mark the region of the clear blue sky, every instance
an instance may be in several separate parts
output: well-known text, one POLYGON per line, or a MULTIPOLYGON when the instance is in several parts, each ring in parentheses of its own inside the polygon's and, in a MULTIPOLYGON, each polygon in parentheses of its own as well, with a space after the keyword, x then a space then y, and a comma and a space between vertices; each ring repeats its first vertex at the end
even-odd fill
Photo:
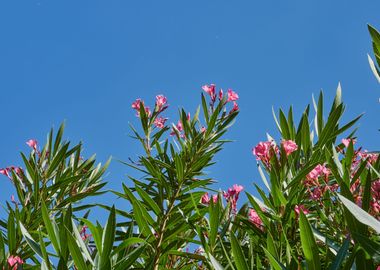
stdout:
MULTIPOLYGON (((130 105, 134 99, 140 97, 153 104, 155 95, 161 93, 167 96, 171 105, 170 120, 176 122, 175 112, 180 105, 193 112, 198 104, 202 84, 214 83, 223 88, 231 88, 239 93, 241 112, 236 123, 226 137, 236 140, 217 156, 218 163, 210 169, 210 174, 219 181, 222 189, 236 183, 243 184, 248 191, 253 192, 252 181, 260 181, 251 149, 258 141, 265 140, 266 131, 278 138, 270 109, 294 105, 297 116, 322 87, 330 102, 339 80, 342 84, 344 100, 347 104, 347 119, 366 111, 360 123, 359 143, 369 150, 380 150, 379 137, 380 88, 369 68, 366 55, 372 49, 366 26, 368 22, 380 28, 380 1, 372 1, 254 1, 29 1, 1 1, 0 6, 1 41, 0 46, 0 85, 1 101, 0 168, 9 165, 20 165, 19 151, 27 151, 26 140, 33 137, 42 143, 51 126, 57 127, 65 119, 67 124, 66 137, 73 142, 84 141, 86 155, 97 153, 99 160, 104 162, 109 156, 125 160, 140 152, 139 145, 129 138, 128 122, 137 123, 130 105)), ((121 188, 121 182, 127 180, 126 175, 134 172, 114 161, 108 172, 109 188, 121 188)), ((8 180, 1 176, 3 191, 0 196, 1 203, 14 192, 8 180)))

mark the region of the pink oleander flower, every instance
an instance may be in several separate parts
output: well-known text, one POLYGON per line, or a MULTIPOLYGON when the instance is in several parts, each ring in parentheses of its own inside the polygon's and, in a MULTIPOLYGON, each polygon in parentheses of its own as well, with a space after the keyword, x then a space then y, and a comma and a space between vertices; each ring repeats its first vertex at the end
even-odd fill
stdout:
POLYGON ((323 193, 320 187, 315 187, 311 193, 310 195, 312 200, 318 200, 322 197, 323 193))
POLYGON ((327 169, 325 165, 318 164, 312 171, 311 170, 307 176, 307 179, 312 180, 317 180, 320 176, 325 175, 329 175, 330 172, 328 168, 327 169))
POLYGON ((169 134, 172 136, 176 134, 175 130, 179 131, 177 132, 182 132, 183 130, 183 126, 181 121, 180 119, 177 123, 177 125, 175 125, 173 124, 172 132, 169 134))
POLYGON ((33 139, 31 139, 27 141, 26 144, 34 150, 37 150, 37 140, 33 139))
POLYGON ((251 222, 257 227, 262 230, 263 230, 263 223, 261 219, 257 213, 254 209, 249 209, 248 217, 251 222))
MULTIPOLYGON (((136 110, 136 116, 139 117, 140 117, 140 110, 141 104, 144 105, 144 103, 141 99, 137 99, 133 102, 131 107, 136 110)), ((151 112, 149 107, 147 106, 145 106, 145 111, 148 117, 152 116, 151 115, 151 112)))
POLYGON ((296 143, 294 141, 290 140, 284 140, 283 142, 282 140, 282 145, 287 156, 288 156, 292 153, 298 149, 298 147, 296 143))
POLYGON ((345 138, 341 140, 341 141, 346 148, 348 147, 351 141, 352 141, 353 144, 357 143, 355 142, 357 141, 349 138, 345 138))
POLYGON ((136 99, 132 104, 132 108, 138 111, 140 110, 140 105, 142 101, 141 99, 136 99))
POLYGON ((368 151, 366 150, 359 152, 358 155, 362 160, 367 159, 367 162, 371 164, 375 163, 376 162, 378 158, 378 154, 376 153, 368 153, 368 151))
POLYGON ((9 172, 9 168, 4 168, 0 169, 0 174, 1 174, 9 178, 10 178, 9 172))
POLYGON ((239 98, 238 94, 231 89, 228 89, 227 93, 228 97, 227 102, 231 101, 235 101, 239 99, 239 98))
POLYGON ((373 213, 378 214, 380 213, 380 205, 379 201, 371 201, 370 203, 371 209, 373 213))
POLYGON ((309 214, 309 210, 303 205, 296 205, 294 209, 295 212, 297 217, 299 216, 301 210, 305 215, 309 214))
POLYGON ((164 128, 165 124, 165 122, 166 122, 168 118, 159 117, 154 120, 154 125, 159 128, 161 129, 164 128))
POLYGON ((219 100, 222 100, 223 98, 223 91, 224 90, 220 89, 218 97, 219 97, 219 100))
POLYGON ((212 102, 215 102, 216 98, 215 88, 215 84, 210 84, 212 85, 206 85, 202 86, 202 89, 207 93, 210 95, 212 102))
POLYGON ((210 200, 208 193, 204 193, 206 194, 202 195, 201 199, 201 203, 204 204, 209 204, 210 200))
POLYGON ((253 155, 257 156, 256 157, 256 160, 260 160, 268 166, 269 166, 270 159, 271 159, 274 153, 278 152, 278 148, 275 145, 273 141, 267 141, 265 142, 259 142, 252 150, 253 155))
POLYGON ((151 111, 149 107, 147 106, 146 105, 145 110, 147 117, 150 117, 151 115, 151 111))
POLYGON ((212 196, 213 203, 217 203, 218 199, 218 195, 216 194, 212 196))
POLYGON ((20 176, 21 174, 22 176, 23 171, 21 167, 15 167, 14 169, 16 174, 20 176))
POLYGON ((237 102, 234 101, 233 103, 233 107, 230 112, 230 114, 234 112, 239 110, 239 106, 238 106, 237 102))
POLYGON ((8 257, 7 262, 8 263, 11 268, 12 266, 12 270, 16 270, 20 265, 24 264, 24 261, 18 256, 14 256, 12 255, 8 257))
POLYGON ((380 180, 377 180, 373 182, 371 186, 372 192, 374 199, 379 200, 380 200, 380 180))
POLYGON ((164 106, 167 102, 167 98, 163 95, 157 95, 156 98, 156 105, 158 109, 159 112, 164 106))
POLYGON ((231 207, 234 213, 238 209, 236 208, 237 204, 237 201, 239 197, 240 192, 243 190, 243 186, 235 184, 234 184, 232 188, 228 188, 227 192, 223 192, 223 196, 225 197, 227 201, 231 203, 231 207))

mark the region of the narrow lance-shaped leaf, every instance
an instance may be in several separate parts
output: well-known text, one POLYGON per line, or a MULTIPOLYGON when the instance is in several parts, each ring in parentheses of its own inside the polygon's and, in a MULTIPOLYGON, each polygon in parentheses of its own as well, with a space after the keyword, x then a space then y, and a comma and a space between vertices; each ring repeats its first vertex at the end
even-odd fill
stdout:
POLYGON ((302 211, 300 211, 299 221, 300 229, 301 242, 302 248, 308 267, 308 269, 313 270, 317 270, 321 269, 319 254, 318 246, 317 245, 310 225, 306 217, 302 211))

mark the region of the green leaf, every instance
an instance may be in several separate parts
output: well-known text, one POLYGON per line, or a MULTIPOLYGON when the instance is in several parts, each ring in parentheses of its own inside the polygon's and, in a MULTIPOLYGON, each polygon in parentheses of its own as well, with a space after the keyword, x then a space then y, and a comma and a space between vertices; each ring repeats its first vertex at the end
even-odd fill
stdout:
POLYGON ((42 251, 40 246, 32 237, 20 221, 19 224, 22 233, 25 239, 28 244, 37 255, 42 259, 43 259, 43 256, 42 251))
POLYGON ((90 268, 86 265, 86 264, 81 251, 76 241, 69 231, 67 229, 67 238, 68 248, 70 252, 70 254, 74 262, 77 269, 85 270, 90 268))
POLYGON ((354 217, 360 222, 371 227, 373 229, 379 234, 380 234, 380 222, 373 217, 354 203, 349 200, 341 195, 338 194, 339 199, 340 199, 347 209, 347 210, 351 212, 354 217))
POLYGON ((300 224, 300 233, 302 249, 308 266, 308 269, 312 270, 316 270, 321 269, 319 254, 318 246, 317 245, 310 225, 306 217, 302 211, 300 213, 299 226, 300 224))
POLYGON ((231 243, 232 253, 237 269, 238 270, 247 270, 249 269, 245 257, 241 248, 241 246, 237 239, 235 235, 231 231, 230 235, 230 239, 231 243))
POLYGON ((161 213, 161 211, 159 207, 155 201, 151 198, 147 192, 140 188, 141 187, 136 186, 135 188, 137 192, 147 205, 150 206, 151 209, 158 217, 161 213))
POLYGON ((113 247, 114 240, 115 238, 116 224, 115 207, 113 206, 110 212, 110 214, 107 222, 104 229, 102 239, 102 252, 100 258, 99 269, 110 269, 111 264, 110 259, 110 255, 112 251, 113 247))
POLYGON ((368 60, 371 70, 373 73, 378 82, 380 83, 380 72, 379 70, 372 59, 369 54, 367 54, 368 60))
POLYGON ((38 230, 39 237, 39 241, 41 249, 41 250, 43 257, 43 262, 42 262, 44 266, 41 268, 50 269, 48 270, 52 269, 46 249, 46 247, 44 241, 43 236, 40 230, 38 230))
POLYGON ((48 211, 44 202, 42 200, 41 203, 41 208, 42 216, 45 226, 47 232, 55 251, 56 251, 57 255, 60 255, 59 235, 57 231, 57 225, 56 225, 54 220, 51 220, 49 216, 48 211))
POLYGON ((341 269, 342 264, 346 258, 347 253, 349 248, 349 245, 351 240, 350 238, 346 238, 341 247, 332 264, 329 268, 329 270, 336 270, 341 269))
POLYGON ((8 236, 7 234, 8 240, 8 246, 10 253, 14 252, 16 247, 16 229, 15 227, 16 223, 15 223, 13 211, 10 211, 8 218, 7 226, 7 230, 8 236))
POLYGON ((211 264, 215 270, 224 270, 224 269, 216 259, 210 254, 208 254, 209 258, 210 258, 211 264))
POLYGON ((269 260, 272 267, 276 270, 286 270, 287 268, 271 254, 268 250, 263 247, 262 247, 266 255, 269 260))

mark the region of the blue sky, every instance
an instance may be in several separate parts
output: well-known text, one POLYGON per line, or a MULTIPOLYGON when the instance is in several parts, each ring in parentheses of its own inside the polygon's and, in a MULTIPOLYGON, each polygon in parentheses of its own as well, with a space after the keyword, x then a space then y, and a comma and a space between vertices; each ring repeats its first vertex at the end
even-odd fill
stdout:
MULTIPOLYGON (((329 103, 340 80, 343 90, 343 98, 347 105, 346 121, 364 111, 366 113, 360 124, 358 143, 371 150, 380 150, 379 137, 380 87, 373 76, 368 65, 366 54, 372 50, 366 24, 370 23, 380 28, 380 1, 332 1, 90 1, 1 1, 0 6, 1 40, 0 45, 0 87, 1 99, 0 114, 2 125, 0 137, 0 168, 9 165, 21 165, 19 151, 28 151, 25 141, 33 137, 42 143, 51 126, 57 128, 64 119, 67 125, 65 137, 75 143, 83 139, 86 155, 97 153, 98 159, 103 162, 110 156, 124 160, 135 157, 142 150, 130 137, 129 122, 137 123, 129 104, 139 96, 152 105, 156 94, 166 94, 172 109, 168 112, 171 122, 177 122, 176 111, 182 106, 193 113, 200 100, 201 85, 213 82, 224 89, 231 88, 239 93, 241 112, 236 123, 226 137, 236 141, 226 146, 224 151, 217 156, 218 163, 208 171, 221 183, 215 187, 226 188, 235 183, 243 184, 247 190, 253 193, 252 181, 260 182, 251 148, 269 133, 278 138, 270 108, 294 106, 296 115, 300 115, 303 109, 311 100, 312 93, 317 94, 322 87, 329 103)), ((135 173, 114 160, 107 174, 108 188, 119 189, 123 180, 129 185, 126 175, 135 173)), ((1 177, 4 192, 0 196, 1 203, 14 192, 7 178, 1 177)))

